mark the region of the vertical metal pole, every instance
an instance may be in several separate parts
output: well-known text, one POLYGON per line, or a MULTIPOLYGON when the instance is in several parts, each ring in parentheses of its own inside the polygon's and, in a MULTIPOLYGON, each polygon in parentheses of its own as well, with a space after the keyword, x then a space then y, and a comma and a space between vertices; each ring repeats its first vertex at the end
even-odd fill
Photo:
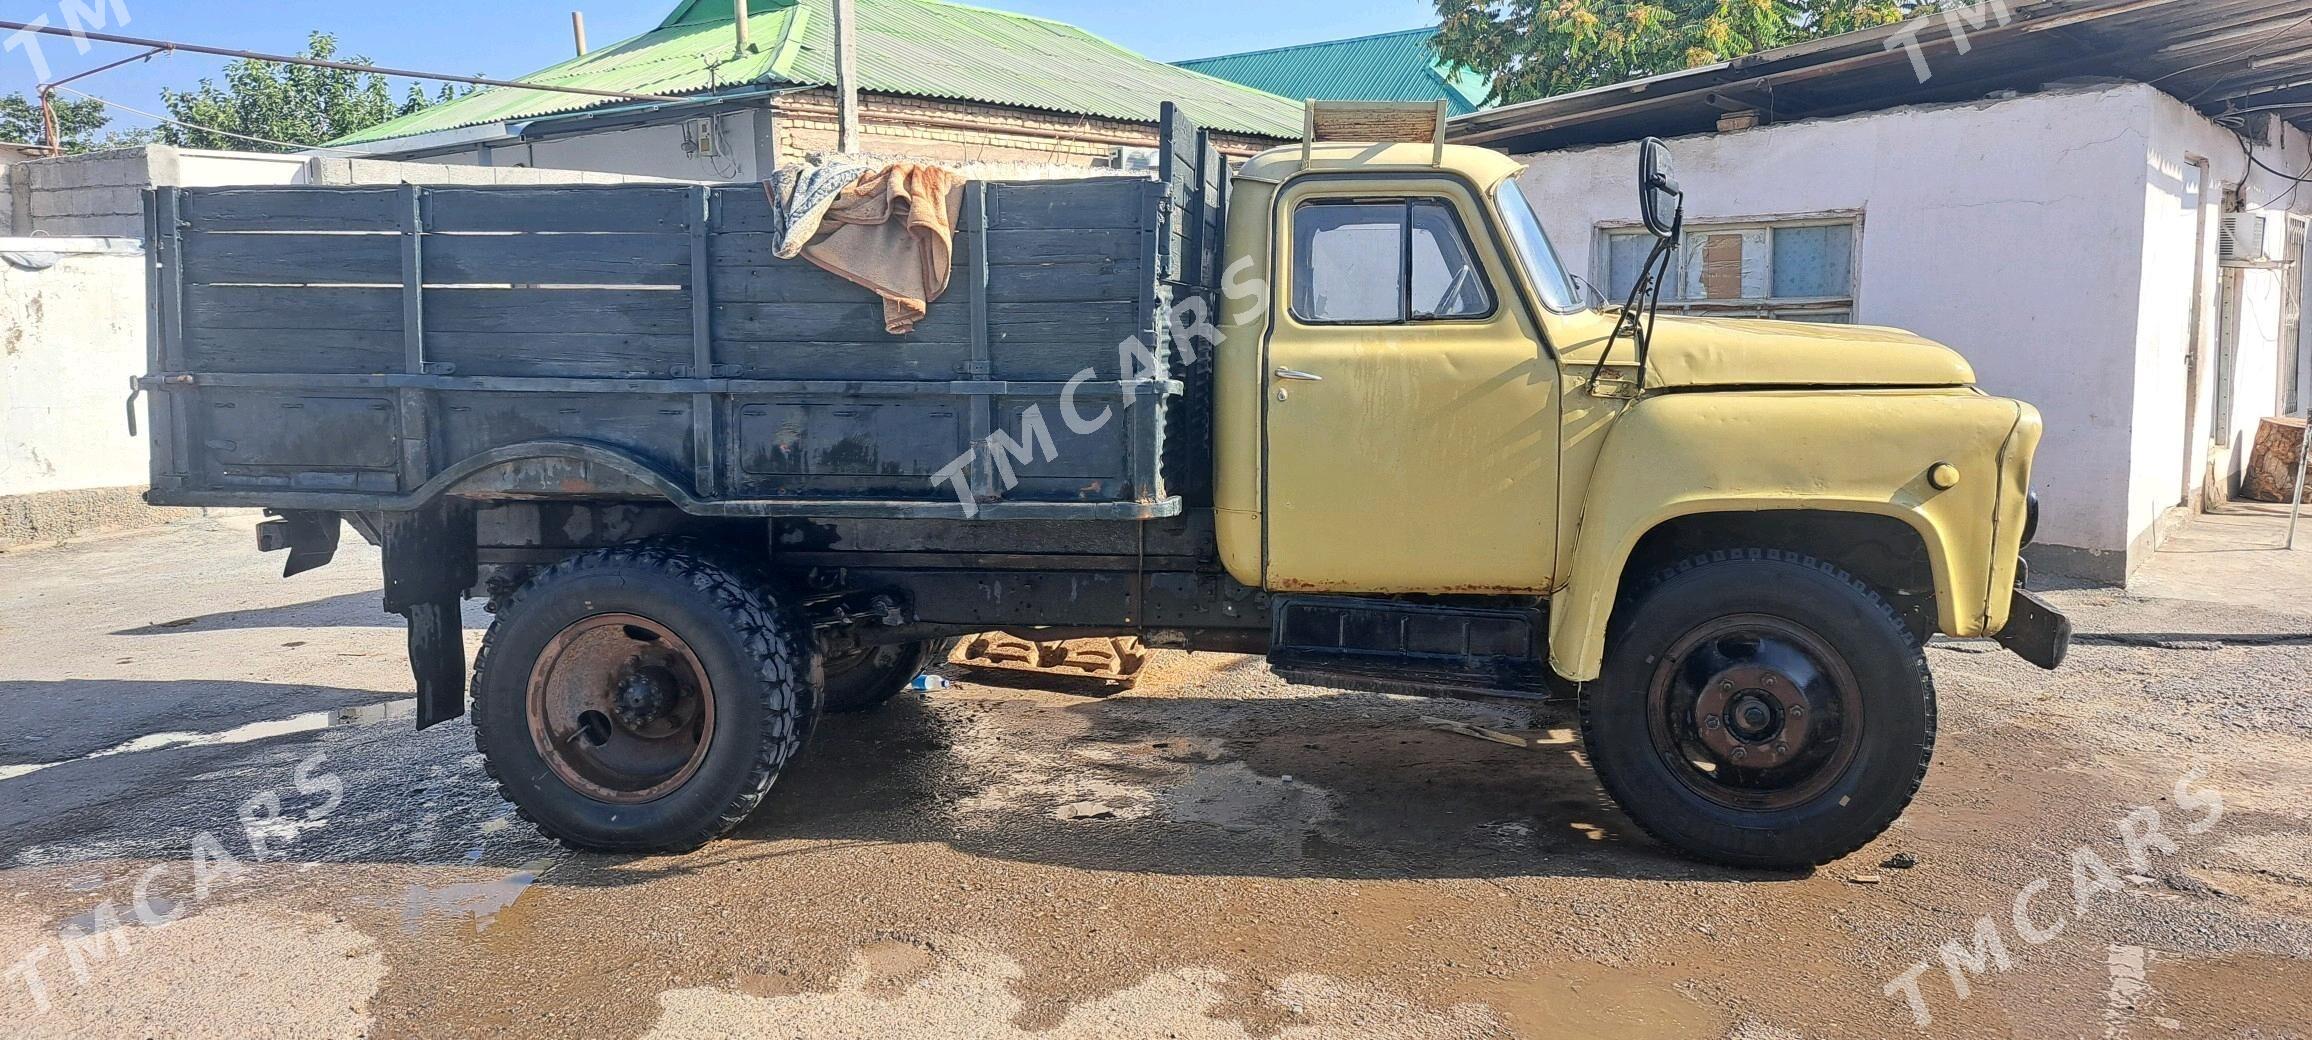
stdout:
MULTIPOLYGON (((691 238, 689 285, 691 295, 693 356, 687 373, 692 380, 708 380, 714 376, 712 310, 712 250, 713 196, 708 186, 692 186, 688 206, 691 238)), ((695 490, 701 499, 712 498, 720 495, 718 393, 702 391, 692 394, 693 469, 695 490)))
POLYGON ((2292 550, 2296 547, 2298 530, 2303 511, 2303 501, 2306 488, 2307 464, 2312 462, 2312 416, 2308 416, 2305 432, 2300 442, 2298 466, 2291 501, 2291 517, 2286 548, 2292 550))
POLYGON ((967 235, 965 275, 969 313, 970 358, 963 370, 975 388, 970 398, 967 425, 970 447, 978 450, 970 480, 982 502, 993 502, 1002 496, 988 441, 995 427, 995 404, 989 383, 992 378, 992 339, 990 331, 988 185, 976 179, 966 182, 964 193, 963 231, 967 235))
POLYGON ((423 217, 422 188, 413 184, 399 185, 397 215, 401 226, 402 318, 405 370, 409 375, 428 375, 424 347, 424 310, 423 217))
MULTIPOLYGON (((181 187, 155 188, 153 237, 149 246, 154 252, 158 359, 156 374, 186 374, 192 366, 184 347, 185 287, 183 264, 184 196, 181 187)), ((156 412, 152 419, 156 430, 164 430, 170 447, 167 486, 182 488, 192 474, 191 443, 194 408, 199 399, 196 392, 173 381, 171 389, 153 395, 156 412)))
MULTIPOLYGON (((439 370, 446 374, 449 366, 435 366, 426 359, 424 328, 424 228, 425 192, 419 185, 405 184, 398 188, 396 211, 400 227, 402 327, 405 374, 422 378, 439 370)), ((403 386, 397 393, 401 455, 401 491, 415 490, 431 478, 431 410, 435 392, 418 386, 403 386)))
POLYGON ((853 0, 833 0, 836 56, 836 85, 838 100, 839 151, 846 154, 855 154, 861 149, 856 63, 856 16, 853 0))
POLYGON ((571 15, 576 55, 583 57, 589 50, 584 16, 582 11, 573 11, 571 15))
POLYGON ((43 142, 48 148, 50 156, 60 156, 65 154, 62 143, 59 139, 59 122, 54 105, 54 93, 52 88, 44 84, 39 89, 44 135, 43 142))
POLYGON ((748 0, 735 0, 734 7, 735 42, 735 54, 742 56, 750 49, 751 17, 750 6, 748 0))

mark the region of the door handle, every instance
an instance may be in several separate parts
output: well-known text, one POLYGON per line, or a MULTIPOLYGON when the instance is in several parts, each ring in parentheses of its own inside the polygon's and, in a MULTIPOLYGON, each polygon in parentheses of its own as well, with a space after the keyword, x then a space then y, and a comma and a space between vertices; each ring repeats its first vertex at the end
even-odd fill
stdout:
POLYGON ((1280 367, 1275 372, 1275 378, 1282 380, 1318 382, 1323 381, 1324 377, 1311 373, 1280 367))

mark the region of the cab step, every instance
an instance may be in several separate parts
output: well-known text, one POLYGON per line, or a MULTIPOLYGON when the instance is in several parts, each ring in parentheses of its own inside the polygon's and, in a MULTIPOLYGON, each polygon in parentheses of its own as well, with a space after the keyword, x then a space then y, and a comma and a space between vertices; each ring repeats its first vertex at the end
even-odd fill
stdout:
POLYGON ((1269 662, 1273 671, 1293 684, 1417 696, 1492 697, 1538 700, 1552 696, 1552 674, 1546 660, 1546 611, 1540 606, 1475 606, 1332 596, 1300 596, 1275 599, 1269 662))

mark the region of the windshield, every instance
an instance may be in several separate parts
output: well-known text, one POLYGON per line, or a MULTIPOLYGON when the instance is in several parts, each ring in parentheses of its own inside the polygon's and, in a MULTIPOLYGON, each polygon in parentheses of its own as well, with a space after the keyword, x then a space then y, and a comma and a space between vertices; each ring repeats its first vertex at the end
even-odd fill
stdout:
POLYGON ((1512 178, 1504 181, 1496 190, 1499 209, 1521 260, 1548 309, 1562 313, 1582 308, 1584 295, 1577 290, 1550 243, 1533 208, 1516 179, 1512 178))

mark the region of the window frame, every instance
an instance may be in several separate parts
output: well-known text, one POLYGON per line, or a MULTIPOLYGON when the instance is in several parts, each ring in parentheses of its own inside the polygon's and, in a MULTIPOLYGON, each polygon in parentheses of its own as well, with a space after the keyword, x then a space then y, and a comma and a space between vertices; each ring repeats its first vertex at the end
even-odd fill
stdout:
POLYGON ((1301 199, 1294 204, 1287 232, 1290 244, 1290 283, 1285 287, 1286 313, 1299 325, 1316 328, 1339 327, 1396 328, 1490 323, 1501 314, 1502 298, 1472 232, 1452 197, 1441 195, 1395 195, 1355 196, 1343 195, 1301 199), (1300 292, 1306 251, 1301 244, 1301 213, 1313 208, 1330 206, 1396 206, 1403 214, 1399 270, 1399 317, 1390 321, 1320 319, 1302 313, 1300 292), (1485 292, 1487 307, 1482 313, 1448 316, 1416 317, 1412 299, 1414 275, 1413 239, 1415 232, 1413 206, 1422 203, 1435 204, 1453 223, 1463 253, 1485 292))
MULTIPOLYGON (((1769 233, 1765 277, 1770 293, 1773 285, 1773 235, 1782 230, 1845 226, 1851 232, 1847 296, 1775 297, 1691 300, 1664 295, 1660 303, 1662 312, 1699 317, 1761 317, 1782 320, 1843 313, 1845 324, 1857 324, 1863 300, 1862 253, 1865 219, 1863 210, 1846 210, 1794 215, 1734 218, 1704 222, 1688 221, 1682 252, 1698 235, 1762 230, 1769 233)), ((1597 224, 1591 263, 1597 287, 1610 296, 1614 293, 1612 247, 1616 238, 1636 234, 1652 238, 1638 222, 1614 221, 1597 224)), ((1678 270, 1682 290, 1684 268, 1678 270)))

